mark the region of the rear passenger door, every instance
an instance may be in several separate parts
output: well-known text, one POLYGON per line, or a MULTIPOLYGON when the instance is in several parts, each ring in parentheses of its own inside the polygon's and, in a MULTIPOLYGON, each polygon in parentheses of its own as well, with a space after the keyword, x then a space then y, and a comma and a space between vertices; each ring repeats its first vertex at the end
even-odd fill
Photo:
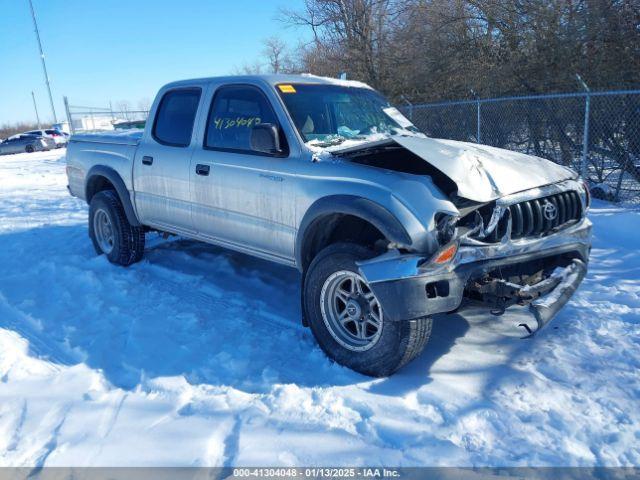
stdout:
POLYGON ((10 153, 18 153, 25 152, 26 150, 26 146, 30 143, 29 139, 26 139, 22 137, 17 138, 11 140, 12 144, 11 142, 10 153))
POLYGON ((294 229, 287 225, 292 222, 283 218, 291 209, 282 208, 285 201, 285 176, 281 174, 289 162, 287 143, 272 105, 262 90, 255 85, 225 85, 215 89, 207 117, 204 138, 201 149, 195 151, 191 164, 193 219, 199 234, 238 249, 259 255, 276 256, 288 262, 293 256, 294 229), (283 152, 279 154, 269 154, 253 151, 250 142, 252 127, 260 123, 275 124, 281 133, 280 138, 283 152))
POLYGON ((194 127, 202 94, 201 88, 190 87, 169 89, 162 96, 157 108, 151 129, 147 131, 136 151, 134 162, 134 190, 136 208, 140 221, 144 224, 171 231, 189 233, 194 231, 191 219, 190 190, 190 162, 195 143, 194 127))

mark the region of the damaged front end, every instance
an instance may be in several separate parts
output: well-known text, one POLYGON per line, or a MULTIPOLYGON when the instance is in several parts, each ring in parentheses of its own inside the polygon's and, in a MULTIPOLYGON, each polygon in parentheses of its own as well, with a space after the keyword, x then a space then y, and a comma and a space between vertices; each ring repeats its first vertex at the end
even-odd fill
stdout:
POLYGON ((503 197, 489 203, 461 205, 459 218, 436 219, 438 235, 443 236, 440 250, 429 256, 392 251, 359 264, 359 268, 383 306, 386 317, 392 320, 406 320, 457 310, 465 302, 483 303, 489 312, 500 316, 511 305, 527 305, 531 313, 531 320, 519 323, 524 335, 531 335, 548 323, 569 300, 585 276, 591 245, 591 223, 586 217, 588 194, 580 181, 568 180, 563 182, 503 197))
POLYGON ((549 265, 549 259, 541 259, 521 264, 509 265, 491 272, 485 273, 477 278, 471 277, 465 289, 465 298, 476 299, 492 307, 491 313, 498 316, 503 314, 507 308, 513 305, 528 306, 532 316, 532 321, 523 321, 517 325, 522 328, 525 337, 533 334, 549 322, 567 302, 576 290, 586 274, 587 270, 586 265, 582 260, 565 256, 554 262, 557 266, 549 265))

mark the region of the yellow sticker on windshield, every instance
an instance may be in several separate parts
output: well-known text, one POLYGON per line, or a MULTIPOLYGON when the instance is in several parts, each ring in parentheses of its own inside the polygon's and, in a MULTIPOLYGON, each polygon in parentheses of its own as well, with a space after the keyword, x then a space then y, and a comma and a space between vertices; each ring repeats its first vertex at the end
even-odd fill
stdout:
POLYGON ((287 84, 282 84, 278 85, 278 89, 279 88, 281 92, 286 93, 296 93, 296 91, 293 85, 287 84))

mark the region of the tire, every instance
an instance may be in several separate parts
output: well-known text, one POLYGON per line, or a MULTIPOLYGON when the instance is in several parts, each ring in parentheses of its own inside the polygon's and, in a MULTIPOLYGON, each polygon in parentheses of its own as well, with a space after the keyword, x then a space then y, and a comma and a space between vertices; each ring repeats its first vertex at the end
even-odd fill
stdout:
POLYGON ((370 312, 374 312, 373 318, 380 317, 380 326, 377 330, 365 321, 365 327, 356 327, 357 320, 346 320, 341 330, 332 319, 333 305, 344 306, 343 314, 347 313, 355 315, 365 312, 366 305, 372 297, 374 306, 377 300, 363 278, 359 276, 356 262, 373 257, 371 251, 359 245, 350 243, 338 243, 325 248, 314 259, 305 274, 303 288, 303 304, 305 316, 316 339, 323 351, 333 360, 342 365, 365 375, 376 377, 383 377, 391 375, 415 358, 422 352, 431 334, 432 320, 428 317, 404 321, 385 321, 384 313, 378 302, 370 312), (348 300, 354 304, 349 312, 349 304, 328 293, 333 288, 342 295, 345 290, 344 285, 351 286, 356 279, 360 286, 355 289, 365 293, 354 293, 357 298, 348 300), (364 332, 364 336, 370 335, 371 340, 356 340, 353 332, 364 332), (358 307, 355 303, 359 302, 366 297, 365 306, 358 307), (351 282, 339 283, 350 276, 351 282), (351 278, 349 272, 356 275, 351 278), (339 286, 333 287, 337 281, 339 286))
POLYGON ((94 195, 90 203, 89 214, 89 234, 95 249, 98 255, 104 254, 111 263, 124 266, 128 266, 141 260, 144 252, 145 240, 144 228, 133 226, 128 221, 121 202, 116 192, 112 190, 105 190, 94 195))
POLYGON ((31 145, 27 145, 25 148, 26 153, 33 153, 35 151, 33 146, 31 145))

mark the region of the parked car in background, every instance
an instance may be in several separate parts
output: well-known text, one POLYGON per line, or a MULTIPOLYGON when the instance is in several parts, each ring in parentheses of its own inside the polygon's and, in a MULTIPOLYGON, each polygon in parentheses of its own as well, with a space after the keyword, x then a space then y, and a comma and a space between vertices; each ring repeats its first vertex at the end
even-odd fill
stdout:
POLYGON ((68 142, 68 135, 56 129, 44 129, 40 130, 35 130, 24 132, 24 135, 38 135, 47 138, 51 138, 55 144, 55 148, 62 148, 66 146, 68 142))
POLYGON ((21 134, 16 136, 11 137, 0 142, 0 155, 5 154, 20 153, 24 152, 31 153, 37 151, 47 151, 56 148, 54 140, 50 138, 34 135, 21 134))
POLYGON ((61 121, 63 122, 56 123, 51 125, 51 128, 60 132, 64 134, 68 139, 70 131, 70 126, 69 122, 65 121, 61 121))

